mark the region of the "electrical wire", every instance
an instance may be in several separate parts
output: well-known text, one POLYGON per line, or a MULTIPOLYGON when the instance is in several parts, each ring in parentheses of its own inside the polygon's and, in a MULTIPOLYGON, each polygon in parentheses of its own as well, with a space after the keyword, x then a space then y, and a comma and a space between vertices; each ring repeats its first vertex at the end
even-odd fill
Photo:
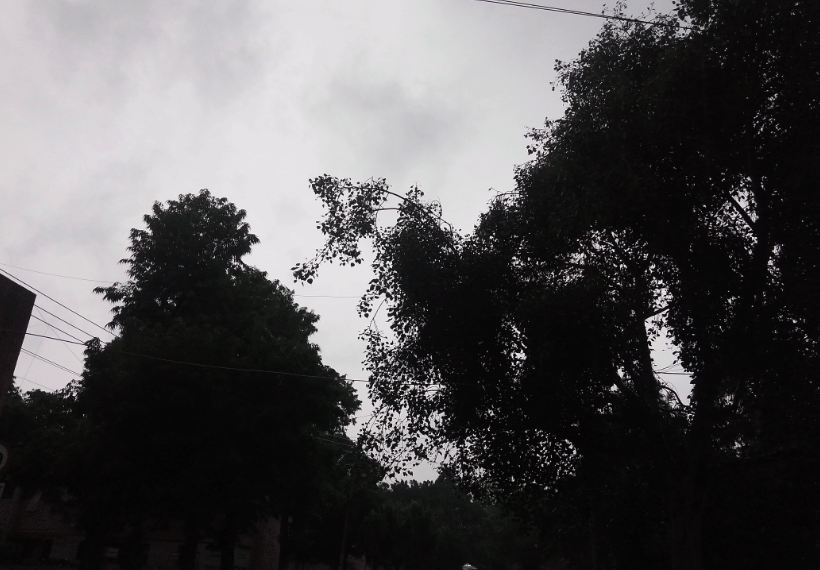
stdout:
MULTIPOLYGON (((59 337, 58 331, 68 335, 78 341, 81 340, 57 328, 50 323, 42 319, 42 311, 38 308, 37 310, 41 317, 40 319, 53 333, 59 337)), ((83 366, 83 361, 76 355, 67 343, 62 343, 62 345, 71 356, 79 363, 83 366)), ((30 316, 34 316, 33 314, 30 316)))
MULTIPOLYGON (((110 348, 109 350, 138 357, 181 365, 233 371, 255 373, 276 374, 288 376, 328 380, 330 378, 323 376, 312 375, 257 369, 250 369, 212 365, 201 364, 157 357, 110 348)), ((0 268, 0 271, 32 290, 51 300, 77 316, 116 337, 113 333, 87 318, 4 270, 0 268)), ((87 344, 78 340, 72 341, 46 335, 26 332, 22 333, 33 337, 58 341, 65 343, 87 346, 87 344)), ((75 375, 79 374, 58 364, 21 349, 22 351, 75 375)), ((38 306, 36 307, 43 311, 93 338, 93 336, 38 306)), ((351 382, 367 383, 367 380, 345 378, 351 382)), ((33 315, 35 319, 42 321, 49 326, 54 326, 33 315)), ((1 329, 5 332, 22 332, 1 329)), ((67 335, 65 331, 60 331, 67 335)))
POLYGON ((18 331, 7 329, 0 329, 0 332, 9 332, 13 333, 22 334, 38 338, 41 338, 58 341, 71 344, 86 346, 86 343, 80 342, 71 341, 59 338, 46 335, 42 335, 25 331, 18 331))
POLYGON ((351 443, 351 440, 347 437, 343 435, 340 435, 332 433, 325 433, 326 436, 334 440, 342 442, 347 444, 351 443))
MULTIPOLYGON (((0 262, 0 265, 43 275, 58 277, 67 279, 78 280, 87 282, 98 283, 113 284, 117 281, 101 280, 61 275, 17 266, 0 262)), ((347 296, 325 295, 315 295, 297 294, 293 293, 295 297, 316 298, 354 299, 361 298, 358 296, 347 296)))
MULTIPOLYGON (((321 379, 326 380, 332 379, 325 376, 310 375, 261 369, 252 369, 203 364, 156 357, 113 348, 109 348, 109 350, 137 357, 166 362, 174 364, 204 368, 243 372, 254 373, 275 374, 289 376, 321 379)), ((71 341, 54 337, 26 332, 25 335, 67 343, 86 346, 86 343, 71 341)), ((666 372, 654 371, 659 374, 680 375, 691 376, 691 373, 679 372, 666 372)), ((343 379, 350 382, 368 383, 370 380, 348 378, 343 379)), ((21 332, 4 329, 0 329, 0 331, 7 332, 21 332)))
MULTIPOLYGON (((332 378, 325 376, 312 375, 270 370, 243 368, 204 364, 163 358, 111 348, 106 344, 107 349, 112 351, 137 357, 160 361, 180 365, 222 370, 242 372, 271 374, 327 380, 331 380, 332 378)), ((86 343, 72 341, 35 333, 23 332, 22 334, 29 336, 57 341, 72 344, 86 346, 86 343)), ((369 380, 344 378, 345 381, 367 383, 369 380)), ((15 331, 7 329, 0 329, 3 332, 10 332, 19 333, 22 331, 15 331)), ((68 370, 68 371, 78 375, 78 373, 68 370)))
POLYGON ((44 312, 77 330, 91 338, 95 338, 95 335, 90 334, 69 322, 43 308, 35 303, 35 307, 41 311, 44 312))
POLYGON ((340 442, 322 438, 318 436, 312 436, 317 440, 332 444, 338 445, 346 448, 351 449, 355 448, 355 445, 349 444, 345 444, 340 442))
MULTIPOLYGON (((211 365, 182 361, 151 356, 112 348, 107 348, 111 351, 138 357, 181 365, 212 369, 252 373, 274 374, 306 378, 312 378, 324 380, 332 380, 331 377, 278 371, 259 369, 253 369, 232 367, 216 365, 211 365)), ((368 380, 344 378, 345 381, 367 383, 368 380)))
MULTIPOLYGON (((328 380, 329 377, 258 369, 251 369, 201 364, 157 357, 109 348, 109 350, 138 357, 181 365, 240 372, 275 374, 287 376, 328 380)), ((87 318, 4 270, 0 271, 27 287, 49 299, 75 315, 115 337, 114 333, 87 318)), ((73 341, 50 336, 24 332, 25 335, 71 344, 88 346, 78 338, 58 328, 41 318, 31 315, 35 319, 75 340, 73 341)), ((550 11, 574 13, 582 15, 596 15, 590 13, 547 7, 516 2, 508 2, 500 0, 473 0, 478 1, 501 4, 518 5, 522 7, 537 7, 550 11)), ((21 349, 24 353, 69 373, 79 376, 79 373, 29 351, 21 349)), ((38 305, 34 305, 40 310, 92 338, 96 337, 38 305)), ((2 265, 47 275, 93 282, 103 282, 103 281, 80 278, 75 278, 12 266, 8 264, 0 263, 2 265)), ((294 297, 335 298, 360 298, 356 296, 299 295, 294 293, 294 297)), ((680 375, 690 375, 687 373, 680 373, 655 371, 659 374, 680 375)), ((345 378, 351 382, 368 383, 368 380, 345 378)), ((1 329, 7 332, 21 332, 1 329)), ((648 23, 636 20, 628 20, 648 23)), ((26 377, 22 379, 29 381, 26 377)))
POLYGON ((323 298, 346 299, 359 299, 361 296, 344 296, 322 295, 309 295, 295 294, 294 292, 293 297, 319 298, 323 298))
MULTIPOLYGON (((294 377, 313 378, 326 380, 331 379, 325 376, 310 375, 261 369, 252 369, 203 364, 151 356, 117 349, 109 348, 109 350, 137 357, 160 361, 180 365, 240 372, 271 374, 275 374, 294 377)), ((34 333, 24 332, 25 335, 44 339, 52 340, 75 345, 87 346, 85 342, 72 341, 46 335, 42 335, 34 333)), ((691 376, 691 373, 681 372, 664 372, 660 370, 653 371, 658 374, 691 376)), ((70 370, 46 359, 42 359, 50 363, 76 375, 80 374, 70 370)), ((370 381, 362 379, 345 378, 345 380, 352 382, 365 383, 370 381)), ((7 332, 15 332, 19 333, 22 331, 13 331, 6 329, 0 329, 0 331, 7 332)), ((33 317, 43 322, 49 326, 54 326, 41 319, 33 317)), ((56 329, 66 334, 64 330, 56 329)))
POLYGON ((99 280, 84 278, 68 276, 35 270, 12 265, 5 263, 0 263, 0 265, 17 269, 34 273, 50 276, 58 277, 68 279, 90 282, 99 283, 103 283, 112 284, 116 282, 114 281, 99 280))
MULTIPOLYGON (((43 339, 40 339, 37 345, 37 347, 35 351, 35 355, 40 352, 39 351, 42 345, 43 339)), ((29 363, 25 373, 27 376, 30 371, 32 364, 33 366, 34 359, 32 359, 29 363)))
POLYGON ((667 365, 659 369, 655 370, 655 372, 667 371, 675 367, 680 367, 680 363, 674 362, 672 363, 667 365))
POLYGON ((20 351, 36 359, 51 365, 66 372, 70 373, 77 376, 80 376, 80 373, 74 371, 41 356, 22 347, 20 351))
POLYGON ((58 331, 64 334, 77 341, 82 342, 81 339, 78 338, 49 323, 43 319, 36 316, 32 314, 31 317, 45 324, 50 328, 56 331, 58 331))
MULTIPOLYGON (((332 380, 332 378, 325 376, 312 375, 262 369, 254 369, 222 366, 197 363, 163 358, 111 348, 107 343, 106 346, 108 350, 141 358, 166 362, 179 365, 196 367, 201 368, 253 373, 268 374, 307 378, 312 378, 324 380, 332 380)), ((34 333, 23 332, 24 335, 52 340, 70 344, 87 346, 87 344, 34 333)), ((343 381, 362 383, 369 383, 369 380, 344 377, 343 381)), ((3 332, 15 332, 19 334, 21 331, 14 331, 6 329, 0 329, 3 332)), ((404 383, 401 385, 422 385, 418 383, 404 383)), ((71 372, 75 374, 79 373, 71 372)))
POLYGON ((0 268, 0 273, 7 275, 13 279, 37 293, 45 297, 65 309, 93 325, 107 333, 116 336, 110 331, 87 318, 66 306, 55 299, 42 292, 8 272, 0 268))
POLYGON ((15 378, 24 380, 32 384, 42 387, 51 392, 54 392, 55 390, 49 387, 34 381, 22 376, 15 376, 15 378))
POLYGON ((660 22, 656 22, 623 16, 611 15, 543 5, 517 1, 515 0, 473 0, 471 1, 486 3, 530 9, 596 18, 634 23, 638 23, 646 25, 688 30, 698 29, 689 25, 660 22))

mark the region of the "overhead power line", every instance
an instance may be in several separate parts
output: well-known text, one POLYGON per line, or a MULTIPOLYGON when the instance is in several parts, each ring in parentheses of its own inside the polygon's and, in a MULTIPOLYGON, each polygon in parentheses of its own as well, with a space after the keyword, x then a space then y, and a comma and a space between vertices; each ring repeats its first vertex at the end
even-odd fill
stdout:
MULTIPOLYGON (((251 369, 221 366, 196 363, 168 359, 157 357, 115 349, 110 350, 133 356, 172 363, 174 364, 241 372, 260 373, 277 374, 291 376, 324 379, 331 379, 324 376, 309 375, 260 369, 251 369)), ((41 338, 72 344, 86 346, 86 343, 80 342, 76 342, 49 336, 26 332, 25 335, 41 338)), ((692 376, 687 372, 663 372, 656 369, 654 372, 658 374, 692 376)), ((369 380, 346 378, 344 379, 349 381, 367 383, 369 380)), ((0 329, 0 331, 7 332, 21 332, 19 331, 10 331, 6 329, 0 329)))
MULTIPOLYGON (((241 372, 273 374, 298 377, 322 379, 323 380, 331 380, 332 378, 325 376, 312 375, 262 369, 254 369, 222 366, 205 364, 169 359, 121 350, 114 348, 108 348, 108 350, 137 357, 166 362, 174 364, 204 368, 241 372)), ((86 343, 73 341, 50 336, 27 332, 23 332, 24 335, 72 344, 86 346, 86 343)), ((368 380, 345 378, 343 379, 352 382, 368 382, 368 380)), ((6 329, 0 329, 0 331, 7 332, 15 332, 19 333, 22 331, 14 331, 6 329)), ((68 371, 78 375, 78 373, 68 370, 68 371)))
POLYGON ((577 10, 537 4, 512 0, 473 0, 473 1, 521 8, 539 10, 543 11, 604 19, 643 24, 646 25, 688 30, 696 28, 687 25, 663 22, 645 20, 623 16, 577 10))
MULTIPOLYGON (((46 325, 48 329, 52 331, 56 335, 59 337, 58 331, 78 341, 82 340, 56 327, 42 318, 43 314, 41 310, 38 307, 37 312, 41 315, 38 319, 46 325)), ((68 344, 62 342, 62 345, 66 350, 76 361, 82 365, 83 361, 75 354, 68 344)), ((31 316, 34 317, 33 313, 31 316)))
POLYGON ((327 433, 323 434, 331 439, 339 441, 346 443, 351 443, 351 440, 345 435, 336 434, 332 433, 327 433))
POLYGON ((24 348, 20 351, 36 359, 51 365, 66 372, 79 376, 80 372, 76 372, 57 363, 43 357, 39 355, 24 348))
POLYGON ((32 314, 31 317, 45 324, 49 327, 56 331, 60 332, 77 341, 82 342, 80 339, 63 330, 44 320, 32 314))
POLYGON ((73 324, 50 312, 39 305, 35 304, 34 306, 41 311, 46 313, 51 316, 68 325, 91 338, 95 338, 95 335, 88 333, 82 329, 73 324))
MULTIPOLYGON (((109 348, 109 350, 132 356, 184 366, 240 372, 263 374, 270 374, 304 378, 311 378, 323 380, 332 380, 328 377, 262 369, 252 369, 205 364, 169 359, 109 348)), ((62 370, 78 376, 81 374, 24 349, 21 351, 62 370)), ((86 343, 71 341, 54 337, 25 332, 25 335, 72 344, 86 346, 86 343)), ((364 379, 344 378, 344 380, 351 382, 367 383, 370 381, 364 379)), ((680 373, 653 371, 659 374, 681 375, 692 376, 688 373, 680 373)), ((372 416, 372 413, 357 417, 355 419, 372 416)), ((4 329, 0 330, 6 332, 20 332, 4 329)))
MULTIPOLYGON (((181 365, 240 372, 272 374, 328 380, 332 378, 324 376, 302 374, 262 369, 252 369, 205 364, 169 359, 110 348, 109 350, 137 357, 144 358, 181 365)), ((34 333, 24 332, 25 335, 77 345, 86 346, 86 343, 67 340, 46 335, 42 335, 34 333)), ((655 372, 659 374, 691 376, 691 374, 686 372, 664 372, 656 370, 655 372)), ((370 382, 364 379, 344 378, 346 381, 365 383, 370 382)), ((7 332, 21 332, 19 331, 11 331, 7 329, 0 329, 0 331, 7 332)), ((77 372, 69 371, 75 374, 77 372)))
MULTIPOLYGON (((58 277, 67 279, 78 280, 87 282, 111 284, 115 283, 117 281, 105 280, 101 280, 86 278, 69 276, 46 272, 17 266, 5 263, 0 263, 0 265, 43 275, 58 277)), ((315 298, 326 298, 349 299, 357 299, 361 296, 347 296, 325 295, 314 295, 298 294, 294 293, 294 297, 315 298)))
POLYGON ((0 268, 0 272, 10 277, 16 281, 34 291, 72 313, 98 328, 111 335, 116 336, 112 332, 68 307, 67 306, 32 286, 6 271, 0 268))
POLYGON ((0 263, 0 265, 17 269, 34 273, 50 276, 58 277, 66 279, 76 280, 97 283, 103 283, 112 284, 116 281, 100 280, 69 276, 57 274, 35 270, 21 267, 5 263, 0 263))
MULTIPOLYGON (((114 352, 118 352, 123 354, 181 365, 220 370, 254 373, 274 374, 298 377, 319 379, 324 380, 330 380, 333 378, 322 376, 260 369, 253 369, 203 364, 156 357, 122 350, 109 348, 114 352)), ((344 378, 352 382, 367 382, 367 380, 344 378)))
POLYGON ((32 384, 39 386, 46 389, 51 392, 55 391, 54 390, 54 389, 34 381, 22 376, 15 376, 15 379, 21 379, 32 384))
POLYGON ((341 442, 323 438, 318 436, 312 436, 317 440, 321 441, 342 447, 350 449, 355 448, 355 445, 348 443, 343 443, 341 442))
POLYGON ((77 342, 50 336, 46 335, 42 335, 25 331, 18 331, 7 329, 0 329, 0 331, 5 332, 11 332, 39 338, 47 339, 72 344, 78 345, 85 346, 85 343, 81 342, 77 342))
POLYGON ((309 295, 295 294, 294 292, 293 296, 297 297, 310 298, 323 298, 346 299, 359 299, 361 296, 344 296, 322 295, 309 295))
MULTIPOLYGON (((121 350, 114 348, 108 348, 108 350, 132 356, 165 362, 178 365, 221 370, 252 373, 279 375, 306 378, 313 378, 323 380, 333 380, 329 377, 271 370, 243 368, 213 365, 169 359, 121 350)), ((87 346, 87 343, 72 341, 55 337, 33 333, 23 332, 24 335, 40 338, 71 344, 87 346)), ((343 380, 351 382, 364 383, 368 383, 369 380, 344 377, 343 380)), ((7 332, 15 332, 19 333, 22 331, 13 331, 6 329, 0 329, 0 331, 7 332)), ((411 383, 402 383, 405 385, 418 385, 411 383)), ((79 374, 77 373, 69 370, 70 373, 79 374)), ((105 343, 107 347, 109 343, 105 343)))

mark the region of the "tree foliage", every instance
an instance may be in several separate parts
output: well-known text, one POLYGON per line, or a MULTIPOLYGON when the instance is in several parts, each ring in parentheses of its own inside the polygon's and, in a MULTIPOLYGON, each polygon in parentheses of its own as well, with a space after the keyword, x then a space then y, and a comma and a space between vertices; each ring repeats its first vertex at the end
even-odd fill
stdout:
MULTIPOLYGON (((77 442, 82 430, 82 423, 75 411, 77 388, 76 382, 72 382, 62 389, 54 392, 39 390, 23 392, 16 386, 11 388, 0 422, 0 438, 11 450, 6 469, 2 475, 2 497, 13 505, 15 501, 28 501, 36 496, 41 497, 64 515, 68 515, 70 504, 65 494, 66 479, 65 474, 71 467, 77 442)), ((0 547, 0 565, 22 564, 33 556, 37 557, 37 551, 30 540, 13 535, 5 536, 0 547)))
POLYGON ((323 467, 328 471, 324 475, 325 487, 309 501, 302 502, 288 524, 286 540, 289 544, 286 559, 280 559, 280 567, 293 563, 317 563, 338 567, 344 542, 345 559, 363 556, 362 545, 354 540, 363 520, 380 504, 379 482, 383 479, 385 472, 379 464, 362 453, 351 440, 337 436, 324 442, 344 451, 332 466, 323 467))
POLYGON ((11 389, 7 406, 0 422, 0 438, 9 445, 12 450, 8 471, 4 476, 6 485, 3 495, 9 497, 13 487, 22 486, 29 495, 40 489, 52 500, 59 499, 61 485, 65 482, 62 474, 65 470, 80 427, 79 419, 74 411, 77 388, 76 383, 71 383, 63 389, 53 392, 34 390, 23 393, 17 386, 11 389))
POLYGON ((820 314, 815 292, 820 288, 820 202, 814 167, 820 158, 820 3, 798 1, 683 0, 675 16, 657 16, 654 26, 632 21, 609 22, 576 60, 556 66, 566 108, 564 116, 531 133, 531 161, 517 168, 515 191, 497 196, 470 235, 460 235, 442 220, 439 204, 426 202, 418 188, 400 197, 382 179, 358 183, 325 175, 310 182, 329 210, 320 227, 328 239, 314 260, 294 268, 297 279, 312 280, 322 262, 360 263, 360 240, 373 242, 375 276, 359 307, 365 316, 382 300, 387 306, 390 335, 367 329, 370 394, 379 407, 369 445, 389 450, 402 447, 418 456, 443 450, 445 469, 474 492, 499 497, 530 510, 581 568, 703 568, 743 560, 759 568, 766 543, 782 565, 809 567, 819 545, 808 537, 818 525, 818 491, 807 475, 817 468, 820 314), (691 398, 679 395, 654 367, 652 347, 659 335, 670 340, 681 368, 691 376, 691 398), (791 518, 771 503, 753 511, 747 497, 768 493, 802 514, 791 518), (749 540, 744 521, 757 524, 770 518, 758 541, 749 540), (395 225, 378 224, 378 213, 387 208, 399 209, 395 225), (641 541, 626 538, 631 528, 641 528, 641 541), (778 477, 799 486, 799 492, 785 490, 778 477))
POLYGON ((507 568, 535 569, 550 559, 534 529, 508 516, 497 507, 483 504, 456 490, 451 481, 441 477, 434 482, 400 481, 390 485, 383 483, 379 486, 378 502, 362 521, 357 533, 358 544, 369 566, 376 568, 416 570, 423 569, 442 570, 456 568, 469 563, 483 570, 503 570, 507 568))
POLYGON ((211 538, 223 550, 223 566, 230 566, 236 535, 251 531, 262 517, 291 513, 301 502, 308 502, 322 484, 321 479, 339 454, 318 442, 316 435, 338 432, 359 405, 351 385, 321 361, 318 347, 309 341, 319 317, 294 303, 292 292, 242 260, 258 241, 244 220, 246 212, 205 190, 154 206, 144 220, 147 229, 131 231, 127 265, 128 282, 96 290, 114 305, 111 327, 119 336, 107 344, 91 343, 76 403, 90 428, 71 489, 83 506, 84 524, 92 535, 119 529, 136 533, 147 524, 162 524, 172 520, 183 521, 193 547, 200 538, 211 538))

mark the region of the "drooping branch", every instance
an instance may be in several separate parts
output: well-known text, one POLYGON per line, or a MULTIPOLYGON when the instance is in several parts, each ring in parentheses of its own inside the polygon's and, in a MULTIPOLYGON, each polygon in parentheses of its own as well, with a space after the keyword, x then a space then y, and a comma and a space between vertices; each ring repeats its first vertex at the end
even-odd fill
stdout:
POLYGON ((370 239, 376 241, 382 236, 377 221, 378 212, 391 210, 398 211, 400 217, 406 214, 411 217, 419 214, 434 223, 446 226, 451 233, 454 227, 441 216, 440 207, 435 203, 425 203, 420 200, 424 194, 415 186, 404 196, 390 190, 385 179, 371 179, 362 183, 353 183, 348 179, 340 179, 326 174, 309 181, 313 192, 327 207, 324 217, 317 226, 325 236, 325 243, 308 262, 296 264, 292 269, 295 280, 312 283, 322 263, 337 260, 343 265, 356 265, 362 263, 362 252, 359 245, 362 240, 370 239), (396 198, 400 204, 396 207, 384 205, 389 198, 396 198))

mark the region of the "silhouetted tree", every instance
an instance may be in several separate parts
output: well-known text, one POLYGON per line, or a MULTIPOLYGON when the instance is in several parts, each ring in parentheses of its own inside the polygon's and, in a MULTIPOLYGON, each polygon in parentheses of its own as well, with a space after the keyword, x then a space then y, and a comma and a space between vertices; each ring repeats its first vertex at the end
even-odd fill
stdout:
POLYGON ((328 241, 313 260, 294 269, 297 278, 311 282, 322 262, 361 263, 360 240, 373 243, 375 277, 359 308, 366 315, 383 299, 392 334, 367 330, 371 394, 378 407, 370 444, 391 452, 400 446, 420 457, 444 448, 444 468, 474 493, 497 497, 532 513, 580 567, 702 569, 742 558, 759 568, 765 551, 788 567, 810 567, 818 553, 817 530, 819 495, 807 475, 817 468, 820 340, 820 197, 815 170, 820 158, 820 3, 797 1, 682 0, 676 17, 658 15, 652 25, 632 21, 608 22, 577 60, 557 67, 567 109, 564 116, 531 134, 533 160, 517 169, 515 191, 498 195, 471 234, 460 235, 442 219, 440 205, 424 201, 418 188, 399 196, 382 179, 359 183, 323 175, 310 183, 328 211, 320 226, 328 241), (650 345, 660 334, 671 340, 679 363, 692 377, 692 398, 686 403, 654 369, 650 345), (749 498, 770 495, 803 513, 791 519, 773 504, 761 510, 775 517, 749 541, 745 521, 760 521, 749 498), (385 208, 398 208, 395 225, 379 225, 376 215, 385 208))
POLYGON ((339 453, 322 444, 316 436, 341 431, 358 405, 352 386, 321 361, 318 347, 309 341, 319 317, 295 304, 291 291, 241 260, 259 240, 251 233, 243 210, 205 190, 154 206, 144 218, 146 229, 132 229, 125 263, 130 281, 96 290, 114 305, 111 327, 119 336, 108 344, 90 343, 77 401, 89 427, 89 435, 74 476, 72 491, 80 499, 91 543, 115 529, 127 536, 138 534, 146 523, 161 524, 170 520, 183 521, 189 537, 182 563, 193 565, 192 554, 200 537, 210 538, 222 552, 222 568, 233 569, 233 549, 238 534, 251 532, 258 521, 273 514, 286 516, 315 494, 339 453))
MULTIPOLYGON (((12 450, 6 470, 2 475, 3 489, 3 498, 15 501, 29 500, 36 492, 54 508, 68 516, 70 505, 63 491, 66 480, 65 474, 72 458, 72 452, 81 436, 81 418, 75 413, 76 383, 71 383, 63 389, 53 392, 34 390, 24 393, 16 386, 11 389, 0 422, 0 437, 12 450)), ((3 530, 3 542, 0 546, 0 564, 22 564, 29 555, 25 545, 8 536, 9 527, 3 530)))
POLYGON ((534 569, 548 560, 549 556, 533 528, 509 517, 496 506, 485 505, 456 490, 452 482, 443 477, 434 482, 398 482, 391 485, 381 484, 379 495, 380 502, 364 519, 357 533, 357 539, 370 567, 376 568, 414 570, 424 569, 441 570, 458 568, 468 562, 484 570, 505 570, 509 568, 534 569))

